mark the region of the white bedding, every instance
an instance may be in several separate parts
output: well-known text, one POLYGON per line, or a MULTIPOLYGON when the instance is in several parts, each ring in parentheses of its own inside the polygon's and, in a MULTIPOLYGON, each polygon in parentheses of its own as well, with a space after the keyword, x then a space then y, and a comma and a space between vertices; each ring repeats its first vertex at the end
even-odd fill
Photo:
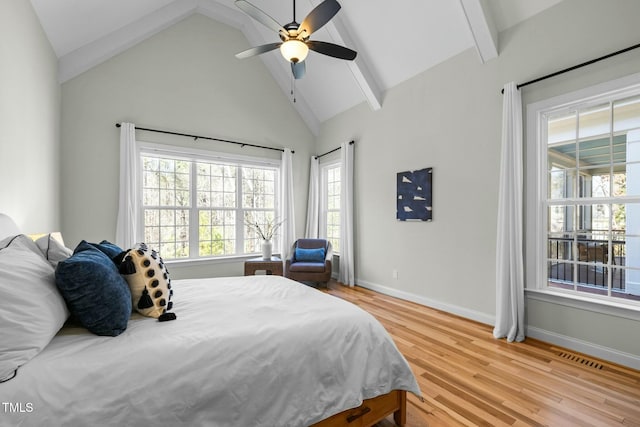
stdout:
POLYGON ((383 327, 370 315, 352 304, 279 276, 241 277, 173 281, 176 321, 164 322, 134 314, 125 332, 117 337, 98 337, 79 327, 65 327, 38 356, 20 368, 16 377, 0 386, 0 425, 15 426, 288 426, 307 426, 344 410, 360 405, 362 400, 400 389, 421 394, 408 365, 383 327))

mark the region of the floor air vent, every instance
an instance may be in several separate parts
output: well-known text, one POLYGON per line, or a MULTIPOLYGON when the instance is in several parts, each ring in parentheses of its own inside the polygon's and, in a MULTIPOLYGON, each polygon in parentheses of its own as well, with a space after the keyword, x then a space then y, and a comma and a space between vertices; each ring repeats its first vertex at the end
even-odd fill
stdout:
POLYGON ((576 354, 571 353, 562 351, 558 353, 559 356, 573 362, 578 363, 591 368, 598 369, 603 369, 604 365, 598 362, 583 357, 576 354))

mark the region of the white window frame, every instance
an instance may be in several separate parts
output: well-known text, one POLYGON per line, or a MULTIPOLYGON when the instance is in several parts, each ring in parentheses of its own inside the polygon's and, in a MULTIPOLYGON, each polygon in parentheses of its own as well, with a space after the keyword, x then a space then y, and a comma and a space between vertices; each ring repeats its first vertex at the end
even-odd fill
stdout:
MULTIPOLYGON (((341 168, 341 161, 338 159, 320 163, 320 207, 319 230, 319 237, 322 238, 327 239, 327 215, 329 211, 328 206, 328 173, 330 169, 341 168)), ((334 244, 333 251, 334 255, 339 256, 339 249, 334 244)), ((338 213, 341 209, 337 209, 338 213)))
MULTIPOLYGON (((525 200, 525 287, 528 298, 631 319, 640 321, 640 306, 637 302, 597 295, 549 288, 547 284, 546 264, 547 236, 546 210, 547 186, 547 142, 545 114, 571 107, 580 109, 599 104, 612 98, 622 98, 640 95, 640 73, 632 75, 527 105, 526 110, 526 131, 525 136, 526 156, 525 200)), ((635 198, 620 199, 621 203, 636 202, 635 198)))
MULTIPOLYGON (((280 201, 281 159, 265 158, 205 150, 188 147, 170 145, 136 140, 138 165, 137 171, 140 196, 138 219, 139 228, 135 231, 139 241, 144 241, 144 209, 142 197, 143 170, 142 163, 142 157, 146 154, 164 156, 192 161, 195 166, 196 161, 227 163, 242 166, 268 167, 277 169, 275 187, 275 218, 279 217, 280 201)), ((191 191, 191 205, 188 209, 190 213, 189 224, 189 258, 181 258, 165 259, 166 264, 176 264, 185 265, 201 263, 215 263, 246 260, 254 257, 260 252, 250 253, 243 253, 244 247, 244 209, 241 203, 240 196, 236 193, 237 200, 236 209, 236 253, 231 255, 211 256, 199 256, 198 215, 197 196, 196 192, 191 191)), ((191 167, 191 190, 195 187, 196 167, 191 167)), ((274 238, 274 246, 278 247, 277 234, 274 238)), ((241 186, 241 181, 236 184, 241 186)))

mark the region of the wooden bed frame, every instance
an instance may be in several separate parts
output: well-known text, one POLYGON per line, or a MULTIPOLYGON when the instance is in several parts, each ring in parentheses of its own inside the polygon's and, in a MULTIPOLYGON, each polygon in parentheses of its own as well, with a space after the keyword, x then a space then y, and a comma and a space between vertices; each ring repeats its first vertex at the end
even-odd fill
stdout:
POLYGON ((393 413, 395 423, 400 427, 404 427, 406 422, 406 391, 402 390, 394 390, 389 393, 374 398, 364 400, 362 404, 358 407, 341 412, 315 424, 311 427, 369 427, 382 420, 393 413))

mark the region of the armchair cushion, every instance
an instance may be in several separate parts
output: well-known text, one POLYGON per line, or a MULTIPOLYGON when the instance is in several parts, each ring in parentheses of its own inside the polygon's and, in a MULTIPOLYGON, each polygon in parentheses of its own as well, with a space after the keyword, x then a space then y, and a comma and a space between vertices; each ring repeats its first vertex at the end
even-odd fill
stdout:
POLYGON ((295 247, 295 263, 301 262, 322 263, 324 264, 325 256, 325 248, 323 247, 311 249, 307 249, 299 247, 295 247))
POLYGON ((289 267, 289 271, 294 272, 299 272, 320 273, 325 272, 326 266, 324 260, 321 262, 297 262, 291 263, 289 267))

